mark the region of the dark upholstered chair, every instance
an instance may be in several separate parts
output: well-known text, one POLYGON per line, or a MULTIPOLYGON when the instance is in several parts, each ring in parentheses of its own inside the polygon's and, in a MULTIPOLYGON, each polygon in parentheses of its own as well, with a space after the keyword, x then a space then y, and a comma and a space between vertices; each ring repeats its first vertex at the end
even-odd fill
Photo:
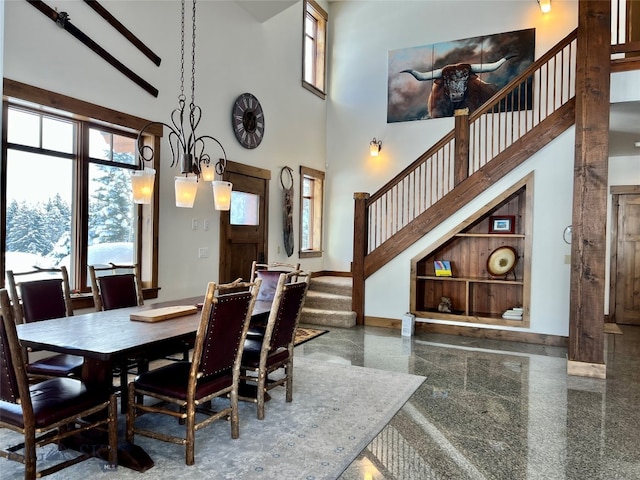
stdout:
POLYGON ((257 419, 264 419, 265 411, 264 405, 266 392, 276 386, 285 385, 286 389, 286 402, 292 402, 293 374, 293 363, 295 334, 308 289, 310 277, 308 273, 296 271, 280 275, 269 316, 263 336, 247 336, 244 346, 244 351, 241 363, 241 383, 240 400, 257 402, 257 419), (270 379, 269 375, 273 372, 284 369, 284 375, 277 380, 270 379))
POLYGON ((300 267, 300 263, 292 264, 278 262, 268 263, 260 263, 253 260, 251 269, 250 280, 252 283, 257 278, 261 278, 262 282, 257 299, 259 301, 273 301, 277 284, 281 273, 288 273, 292 271, 298 271, 300 267))
MULTIPOLYGON (((89 266, 89 270, 95 307, 97 312, 143 305, 143 300, 140 276, 140 268, 138 264, 128 265, 117 265, 112 263, 107 267, 89 266)), ((148 351, 144 358, 131 358, 116 367, 115 373, 119 374, 122 393, 121 411, 126 413, 126 392, 129 371, 134 368, 136 373, 148 371, 149 361, 165 358, 176 353, 180 353, 183 360, 188 360, 189 350, 192 345, 182 341, 171 341, 157 347, 152 351, 148 351)))
POLYGON ((110 310, 115 309, 143 305, 143 300, 140 276, 140 269, 138 264, 130 265, 120 265, 112 264, 108 267, 101 267, 90 265, 89 270, 94 304, 96 311, 110 310))
MULTIPOLYGON (((7 271, 7 281, 11 298, 15 320, 17 324, 36 322, 73 315, 73 310, 71 304, 70 290, 67 269, 63 266, 58 269, 36 269, 31 271, 15 273, 11 270, 7 271), (28 278, 38 277, 39 279, 16 282, 17 277, 28 278)), ((29 376, 36 379, 73 376, 80 377, 84 358, 79 356, 64 354, 52 355, 29 363, 29 352, 24 348, 23 353, 27 366, 27 372, 29 376)))
POLYGON ((216 286, 212 281, 208 286, 197 335, 192 362, 176 362, 139 375, 129 386, 129 406, 127 416, 127 440, 133 444, 135 433, 163 441, 186 445, 186 465, 192 465, 195 461, 195 432, 218 419, 230 417, 231 438, 239 438, 238 401, 237 392, 239 381, 240 361, 243 345, 258 291, 260 280, 252 283, 234 281, 233 287, 244 289, 233 293, 223 293, 229 284, 216 286), (173 436, 166 433, 135 427, 136 418, 147 413, 169 415, 185 423, 186 433, 184 437, 173 436), (211 400, 217 397, 229 399, 229 406, 216 412, 209 408, 211 400), (160 401, 154 405, 143 401, 145 396, 160 401), (196 409, 206 417, 200 421, 196 420, 196 409))
POLYGON ((0 456, 25 464, 25 479, 29 480, 45 476, 89 458, 93 455, 93 451, 79 452, 77 457, 65 460, 38 472, 37 467, 37 448, 60 441, 79 432, 95 428, 108 429, 108 452, 107 456, 109 464, 114 467, 117 463, 117 409, 115 396, 111 393, 103 390, 91 390, 79 380, 70 378, 61 378, 49 379, 30 386, 23 360, 23 354, 17 335, 13 311, 6 289, 1 289, 0 294, 0 310, 2 314, 0 325, 0 428, 6 428, 24 435, 24 443, 9 447, 4 447, 0 452, 0 456))

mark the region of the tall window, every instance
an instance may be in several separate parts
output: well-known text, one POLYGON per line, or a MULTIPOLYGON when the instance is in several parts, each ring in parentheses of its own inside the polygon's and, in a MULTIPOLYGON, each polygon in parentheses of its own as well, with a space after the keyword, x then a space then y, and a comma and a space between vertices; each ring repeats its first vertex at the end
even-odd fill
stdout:
POLYGON ((312 0, 304 0, 304 7, 303 74, 302 86, 324 99, 326 95, 325 79, 326 75, 326 50, 325 52, 328 15, 317 3, 312 0))
POLYGON ((300 258, 322 256, 322 250, 323 199, 324 179, 324 172, 301 166, 300 171, 301 184, 300 189, 300 202, 301 206, 300 213, 300 250, 299 254, 300 258))
MULTIPOLYGON (((4 185, 2 203, 5 207, 3 236, 4 270, 27 271, 35 267, 50 268, 64 265, 69 269, 72 288, 77 291, 88 291, 87 265, 144 263, 149 263, 154 256, 147 253, 152 246, 142 246, 147 233, 141 231, 143 209, 132 202, 130 174, 136 167, 136 130, 104 124, 78 117, 70 112, 57 111, 23 102, 4 101, 3 106, 7 132, 2 165, 4 185)), ((154 269, 147 264, 146 272, 154 269)))

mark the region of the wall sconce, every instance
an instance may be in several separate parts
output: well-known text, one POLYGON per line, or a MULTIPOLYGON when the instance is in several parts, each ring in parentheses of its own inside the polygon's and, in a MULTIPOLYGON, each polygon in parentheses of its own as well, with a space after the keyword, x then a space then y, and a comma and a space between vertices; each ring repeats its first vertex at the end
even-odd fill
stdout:
POLYGON ((551 0, 537 0, 540 8, 543 14, 549 13, 551 10, 551 0))
POLYGON ((373 156, 378 156, 381 149, 382 142, 381 141, 377 141, 375 137, 374 137, 372 141, 370 143, 370 156, 375 157, 373 156))

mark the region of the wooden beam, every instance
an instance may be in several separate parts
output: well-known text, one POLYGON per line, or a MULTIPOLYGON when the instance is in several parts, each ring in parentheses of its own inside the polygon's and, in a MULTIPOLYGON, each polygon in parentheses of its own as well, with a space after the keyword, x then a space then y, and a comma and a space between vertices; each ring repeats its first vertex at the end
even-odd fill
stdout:
POLYGON ((65 11, 59 13, 40 0, 26 0, 33 6, 59 26, 69 33, 123 74, 154 97, 158 96, 158 90, 118 60, 83 32, 70 22, 68 15, 65 11))
POLYGON ((604 364, 604 312, 606 245, 606 222, 608 167, 608 147, 610 92, 610 30, 611 4, 609 0, 580 0, 578 8, 578 24, 576 58, 576 108, 574 182, 573 197, 569 339, 568 359, 572 367, 568 373, 573 374, 592 370, 575 368, 575 362, 583 362, 587 365, 604 364))
POLYGON ((365 281, 364 270, 365 255, 367 251, 367 243, 368 222, 366 210, 366 202, 369 197, 369 193, 357 192, 354 195, 354 231, 353 248, 352 271, 353 280, 352 283, 352 309, 356 314, 356 322, 359 326, 364 324, 365 281))
POLYGON ((103 6, 96 0, 84 0, 86 4, 90 7, 103 18, 146 56, 157 66, 159 66, 161 62, 161 58, 157 55, 120 22, 103 6))

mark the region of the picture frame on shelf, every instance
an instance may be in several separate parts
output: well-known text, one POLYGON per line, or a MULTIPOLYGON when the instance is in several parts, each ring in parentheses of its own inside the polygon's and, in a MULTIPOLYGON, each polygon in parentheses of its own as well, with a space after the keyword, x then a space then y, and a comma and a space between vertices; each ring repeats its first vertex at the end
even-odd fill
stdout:
POLYGON ((515 215, 503 215, 499 216, 490 216, 489 221, 489 234, 515 234, 515 215))
POLYGON ((451 261, 446 260, 438 260, 434 262, 434 268, 436 277, 452 277, 451 261))

